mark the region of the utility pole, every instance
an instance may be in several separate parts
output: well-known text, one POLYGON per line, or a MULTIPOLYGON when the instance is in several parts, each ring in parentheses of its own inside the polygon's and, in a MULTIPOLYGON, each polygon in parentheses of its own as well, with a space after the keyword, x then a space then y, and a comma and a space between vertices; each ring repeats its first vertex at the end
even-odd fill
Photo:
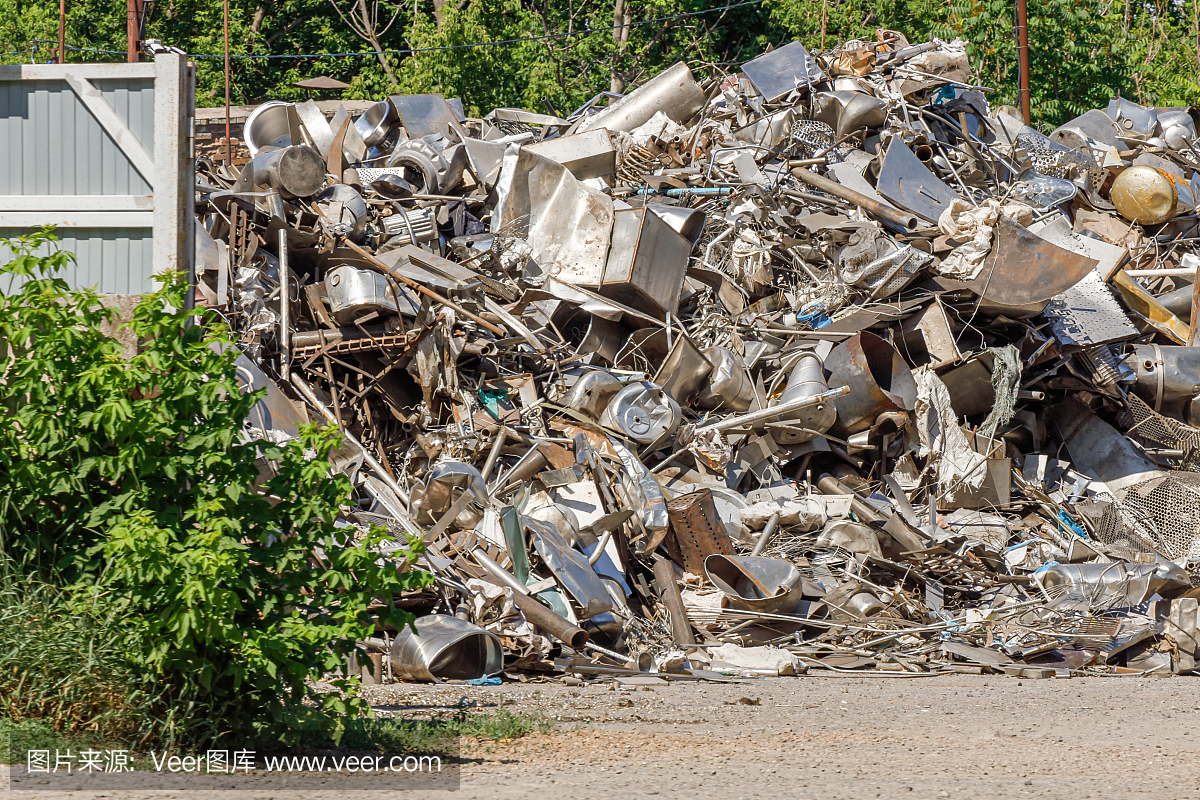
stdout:
POLYGON ((59 19, 59 32, 58 63, 65 64, 66 47, 65 46, 65 0, 60 0, 59 19))
POLYGON ((142 5, 142 0, 127 0, 127 61, 131 63, 140 61, 140 24, 142 5))
POLYGON ((1026 124, 1029 125, 1031 120, 1030 109, 1030 82, 1028 52, 1027 9, 1026 0, 1017 0, 1016 12, 1017 16, 1017 30, 1019 65, 1019 103, 1021 113, 1026 124))

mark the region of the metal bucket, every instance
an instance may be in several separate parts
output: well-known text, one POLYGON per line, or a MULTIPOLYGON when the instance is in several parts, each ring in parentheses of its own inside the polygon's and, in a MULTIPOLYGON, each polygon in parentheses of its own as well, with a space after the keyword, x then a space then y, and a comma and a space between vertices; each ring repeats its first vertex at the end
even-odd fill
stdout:
POLYGON ((408 626, 399 632, 388 653, 394 675, 405 680, 440 682, 450 680, 468 680, 488 677, 503 671, 503 651, 498 637, 473 623, 450 616, 435 614, 418 618, 415 623, 416 634, 408 626))
POLYGON ((845 385, 850 386, 850 393, 835 400, 837 419, 831 430, 836 436, 843 437, 870 428, 880 413, 897 410, 910 411, 915 409, 917 386, 909 368, 898 351, 882 338, 867 332, 860 332, 835 348, 825 360, 828 387, 835 388, 845 385))
POLYGON ((747 556, 743 557, 714 554, 705 558, 704 571, 710 582, 724 593, 733 608, 771 613, 786 613, 795 607, 801 596, 802 576, 794 565, 783 559, 747 556))

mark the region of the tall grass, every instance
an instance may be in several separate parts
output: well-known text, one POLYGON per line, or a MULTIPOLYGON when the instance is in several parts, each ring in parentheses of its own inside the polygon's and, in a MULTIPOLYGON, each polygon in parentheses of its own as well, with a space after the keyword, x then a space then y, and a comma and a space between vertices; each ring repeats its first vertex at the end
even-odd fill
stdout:
POLYGON ((59 588, 22 575, 0 563, 0 716, 9 728, 40 731, 60 737, 119 743, 132 747, 170 734, 172 720, 161 713, 161 699, 126 658, 121 620, 106 612, 100 603, 79 598, 59 588))

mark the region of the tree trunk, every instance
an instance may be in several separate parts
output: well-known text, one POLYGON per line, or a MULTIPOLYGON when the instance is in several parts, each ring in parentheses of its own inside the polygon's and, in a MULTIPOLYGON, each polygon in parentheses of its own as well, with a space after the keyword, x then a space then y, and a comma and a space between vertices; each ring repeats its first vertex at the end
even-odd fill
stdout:
POLYGON ((613 36, 616 47, 611 70, 610 91, 617 93, 623 92, 625 87, 625 78, 617 69, 617 61, 624 52, 628 40, 630 17, 626 10, 627 6, 626 0, 615 0, 613 20, 614 20, 613 36))
POLYGON ((382 48, 375 33, 375 25, 368 12, 365 0, 357 0, 357 6, 367 40, 376 51, 376 55, 391 84, 395 84, 396 80, 394 75, 385 55, 381 52, 382 48))

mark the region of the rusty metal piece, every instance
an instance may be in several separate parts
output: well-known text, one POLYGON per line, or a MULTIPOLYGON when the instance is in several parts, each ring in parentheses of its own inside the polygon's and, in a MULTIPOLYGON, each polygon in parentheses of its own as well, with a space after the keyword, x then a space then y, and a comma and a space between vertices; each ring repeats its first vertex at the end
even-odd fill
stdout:
POLYGON ((673 642, 677 645, 691 645, 696 643, 671 563, 668 559, 660 559, 655 562, 653 569, 654 579, 660 598, 667 610, 670 621, 673 642))
POLYGON ((1072 287, 1098 265, 1098 261, 1057 246, 1038 236, 1008 217, 1001 214, 996 226, 996 239, 992 254, 986 258, 984 270, 967 285, 981 298, 981 309, 993 313, 1001 313, 1015 318, 1032 316, 1041 312, 1052 298, 1072 287))
POLYGON ((909 368, 898 351, 880 337, 865 331, 855 335, 835 348, 825 360, 825 370, 828 374, 827 383, 832 387, 849 386, 849 394, 834 401, 837 411, 837 419, 831 428, 832 433, 842 438, 869 429, 879 414, 896 410, 910 411, 915 408, 917 387, 909 368))
POLYGON ((716 554, 734 555, 729 535, 719 517, 711 489, 702 490, 679 496, 666 502, 671 529, 664 542, 674 558, 691 574, 703 575, 705 557, 716 554))

